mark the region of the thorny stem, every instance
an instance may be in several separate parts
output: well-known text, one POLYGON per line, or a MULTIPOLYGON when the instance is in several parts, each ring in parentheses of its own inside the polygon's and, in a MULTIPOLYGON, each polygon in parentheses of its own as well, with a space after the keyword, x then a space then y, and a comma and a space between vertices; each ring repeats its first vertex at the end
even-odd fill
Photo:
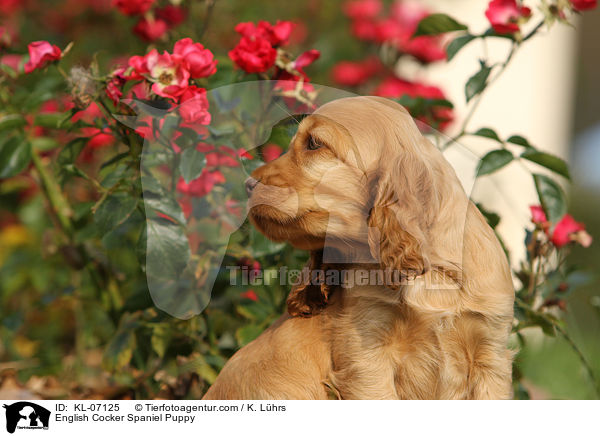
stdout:
POLYGON ((477 109, 486 90, 502 75, 513 58, 516 51, 524 42, 532 38, 540 28, 544 25, 545 21, 541 20, 526 36, 524 36, 520 43, 513 41, 512 44, 511 49, 505 61, 500 64, 500 68, 493 78, 489 80, 486 86, 475 98, 460 128, 459 132, 444 143, 441 149, 443 151, 447 149, 451 144, 463 137, 466 133, 467 127, 477 109))
POLYGON ((198 39, 201 39, 203 37, 207 30, 209 25, 213 10, 217 0, 205 0, 206 5, 206 9, 204 17, 202 24, 202 26, 198 34, 198 39))

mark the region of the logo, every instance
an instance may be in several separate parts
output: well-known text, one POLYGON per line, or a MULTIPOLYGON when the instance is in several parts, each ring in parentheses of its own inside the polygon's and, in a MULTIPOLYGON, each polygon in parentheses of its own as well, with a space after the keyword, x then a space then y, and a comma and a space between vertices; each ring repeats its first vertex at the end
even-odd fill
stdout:
POLYGON ((31 402, 23 401, 4 406, 6 415, 6 428, 9 433, 14 433, 16 429, 42 429, 47 430, 49 425, 50 416, 51 412, 43 407, 31 402))

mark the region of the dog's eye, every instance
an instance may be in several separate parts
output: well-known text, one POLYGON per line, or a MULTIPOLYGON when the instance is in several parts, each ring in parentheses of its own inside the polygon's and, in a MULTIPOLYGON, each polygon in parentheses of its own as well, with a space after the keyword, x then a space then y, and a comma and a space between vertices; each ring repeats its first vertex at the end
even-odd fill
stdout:
POLYGON ((322 147, 323 145, 315 138, 311 135, 309 135, 307 145, 307 149, 310 150, 316 150, 322 147))

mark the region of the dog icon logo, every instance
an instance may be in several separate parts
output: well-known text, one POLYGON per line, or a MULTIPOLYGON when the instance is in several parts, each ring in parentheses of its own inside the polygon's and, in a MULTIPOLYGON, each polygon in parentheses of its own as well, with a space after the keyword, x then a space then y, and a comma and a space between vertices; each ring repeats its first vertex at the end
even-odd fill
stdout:
POLYGON ((22 401, 7 405, 2 405, 6 410, 6 428, 9 433, 14 433, 16 429, 48 429, 51 412, 43 407, 31 402, 22 401))

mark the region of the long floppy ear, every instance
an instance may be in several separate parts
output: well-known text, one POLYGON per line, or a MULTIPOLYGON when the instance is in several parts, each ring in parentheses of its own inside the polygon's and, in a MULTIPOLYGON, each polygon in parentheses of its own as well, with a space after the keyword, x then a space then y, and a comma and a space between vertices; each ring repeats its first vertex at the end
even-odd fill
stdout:
MULTIPOLYGON (((434 205, 435 190, 432 171, 421 157, 411 150, 403 150, 401 155, 389 160, 390 164, 382 169, 372 189, 374 200, 369 219, 369 244, 373 256, 378 259, 384 269, 410 276, 421 275, 430 269, 429 250, 427 232, 432 219, 435 215, 434 205)), ((391 284, 391 288, 399 288, 398 284, 391 284)))
POLYGON ((323 251, 310 251, 310 258, 303 270, 300 279, 300 283, 293 287, 287 299, 288 313, 292 316, 296 316, 309 317, 317 314, 327 306, 331 290, 325 281, 325 270, 323 264, 323 251))

